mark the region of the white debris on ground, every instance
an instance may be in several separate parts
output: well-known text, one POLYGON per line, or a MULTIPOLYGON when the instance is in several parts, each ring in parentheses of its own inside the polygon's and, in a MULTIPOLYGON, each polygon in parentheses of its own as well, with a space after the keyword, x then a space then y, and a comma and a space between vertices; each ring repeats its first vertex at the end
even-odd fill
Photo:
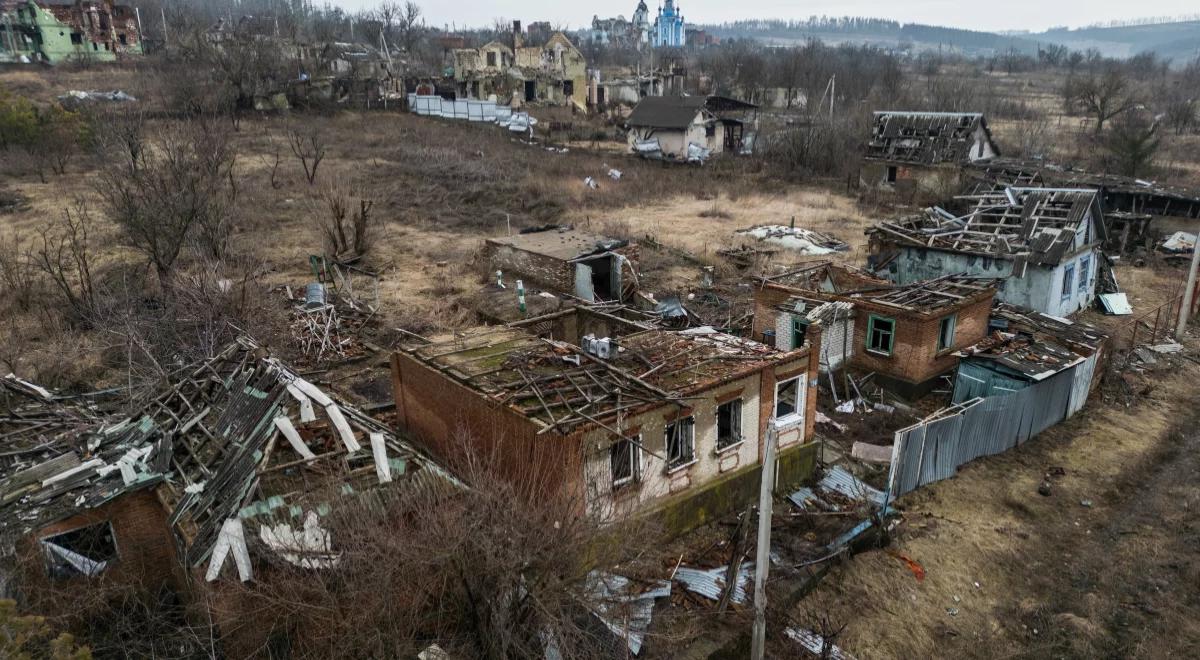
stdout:
POLYGON ((737 234, 751 237, 808 255, 825 255, 849 249, 847 244, 835 238, 809 229, 779 225, 765 225, 737 231, 737 234))

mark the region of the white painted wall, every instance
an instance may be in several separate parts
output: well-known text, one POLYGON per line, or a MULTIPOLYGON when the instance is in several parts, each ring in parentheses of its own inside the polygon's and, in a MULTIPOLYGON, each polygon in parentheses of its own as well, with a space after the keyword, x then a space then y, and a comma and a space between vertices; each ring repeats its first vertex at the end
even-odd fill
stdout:
POLYGON ((623 421, 621 429, 640 427, 641 442, 646 449, 662 458, 643 451, 641 457, 641 483, 624 486, 614 491, 610 459, 610 448, 613 441, 612 434, 601 428, 588 434, 584 443, 587 453, 585 469, 589 511, 602 517, 633 512, 661 498, 684 491, 720 476, 722 473, 756 464, 759 456, 759 374, 755 374, 706 392, 692 405, 695 422, 695 464, 667 473, 666 462, 665 430, 667 417, 676 410, 676 406, 666 406, 623 421), (741 427, 743 442, 720 452, 716 451, 717 429, 716 419, 717 399, 742 388, 742 412, 741 427))

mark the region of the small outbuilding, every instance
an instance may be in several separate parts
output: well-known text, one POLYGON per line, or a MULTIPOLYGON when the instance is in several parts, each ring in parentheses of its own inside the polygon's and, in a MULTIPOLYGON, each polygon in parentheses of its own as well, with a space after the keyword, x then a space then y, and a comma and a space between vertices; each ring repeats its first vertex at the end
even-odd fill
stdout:
POLYGON ((957 189, 961 182, 963 166, 997 157, 1001 154, 993 140, 984 115, 977 112, 935 112, 879 111, 874 113, 871 134, 866 145, 859 181, 865 186, 912 192, 922 189, 935 192, 951 187, 957 189))
POLYGON ((587 302, 628 300, 637 289, 636 267, 638 256, 638 245, 627 241, 579 231, 569 227, 550 227, 511 236, 487 239, 484 246, 483 259, 491 271, 500 271, 507 279, 521 279, 554 293, 570 295, 587 302))

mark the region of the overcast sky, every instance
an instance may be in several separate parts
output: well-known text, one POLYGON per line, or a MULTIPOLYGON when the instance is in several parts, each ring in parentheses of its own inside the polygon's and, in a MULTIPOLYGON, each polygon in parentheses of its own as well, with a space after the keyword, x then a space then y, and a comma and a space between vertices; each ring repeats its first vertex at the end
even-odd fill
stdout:
MULTIPOLYGON (((755 18, 802 19, 812 15, 861 16, 893 19, 905 23, 920 23, 980 30, 1041 30, 1054 26, 1078 27, 1098 22, 1160 16, 1176 16, 1200 11, 1200 4, 1194 0, 1141 0, 1137 2, 1122 0, 1010 0, 998 3, 972 3, 959 0, 854 0, 803 2, 792 0, 681 0, 680 4, 687 22, 710 23, 755 18)), ((520 19, 525 23, 536 20, 566 23, 572 30, 589 24, 593 15, 630 17, 636 5, 636 0, 620 3, 553 0, 416 0, 423 10, 428 24, 440 27, 449 24, 475 26, 489 25, 496 18, 520 19)), ((351 11, 377 5, 379 0, 329 0, 351 11)), ((662 0, 646 0, 653 14, 662 0)))

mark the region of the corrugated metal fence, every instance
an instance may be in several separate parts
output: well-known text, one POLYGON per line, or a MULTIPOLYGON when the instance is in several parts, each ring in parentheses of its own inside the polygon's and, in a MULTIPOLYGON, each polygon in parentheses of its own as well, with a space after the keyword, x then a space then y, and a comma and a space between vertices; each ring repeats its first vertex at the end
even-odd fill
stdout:
POLYGON ((512 114, 512 110, 509 106, 501 105, 493 101, 485 101, 464 99, 456 100, 448 100, 436 95, 424 95, 408 94, 409 109, 420 116, 429 116, 485 122, 493 122, 499 119, 506 119, 512 114))
POLYGON ((1089 392, 1099 356, 1097 352, 1085 360, 1044 380, 1009 394, 969 400, 941 411, 917 424, 896 432, 889 481, 890 496, 894 498, 927 484, 953 476, 961 465, 980 457, 1007 451, 1072 415, 1083 407, 1089 392))

